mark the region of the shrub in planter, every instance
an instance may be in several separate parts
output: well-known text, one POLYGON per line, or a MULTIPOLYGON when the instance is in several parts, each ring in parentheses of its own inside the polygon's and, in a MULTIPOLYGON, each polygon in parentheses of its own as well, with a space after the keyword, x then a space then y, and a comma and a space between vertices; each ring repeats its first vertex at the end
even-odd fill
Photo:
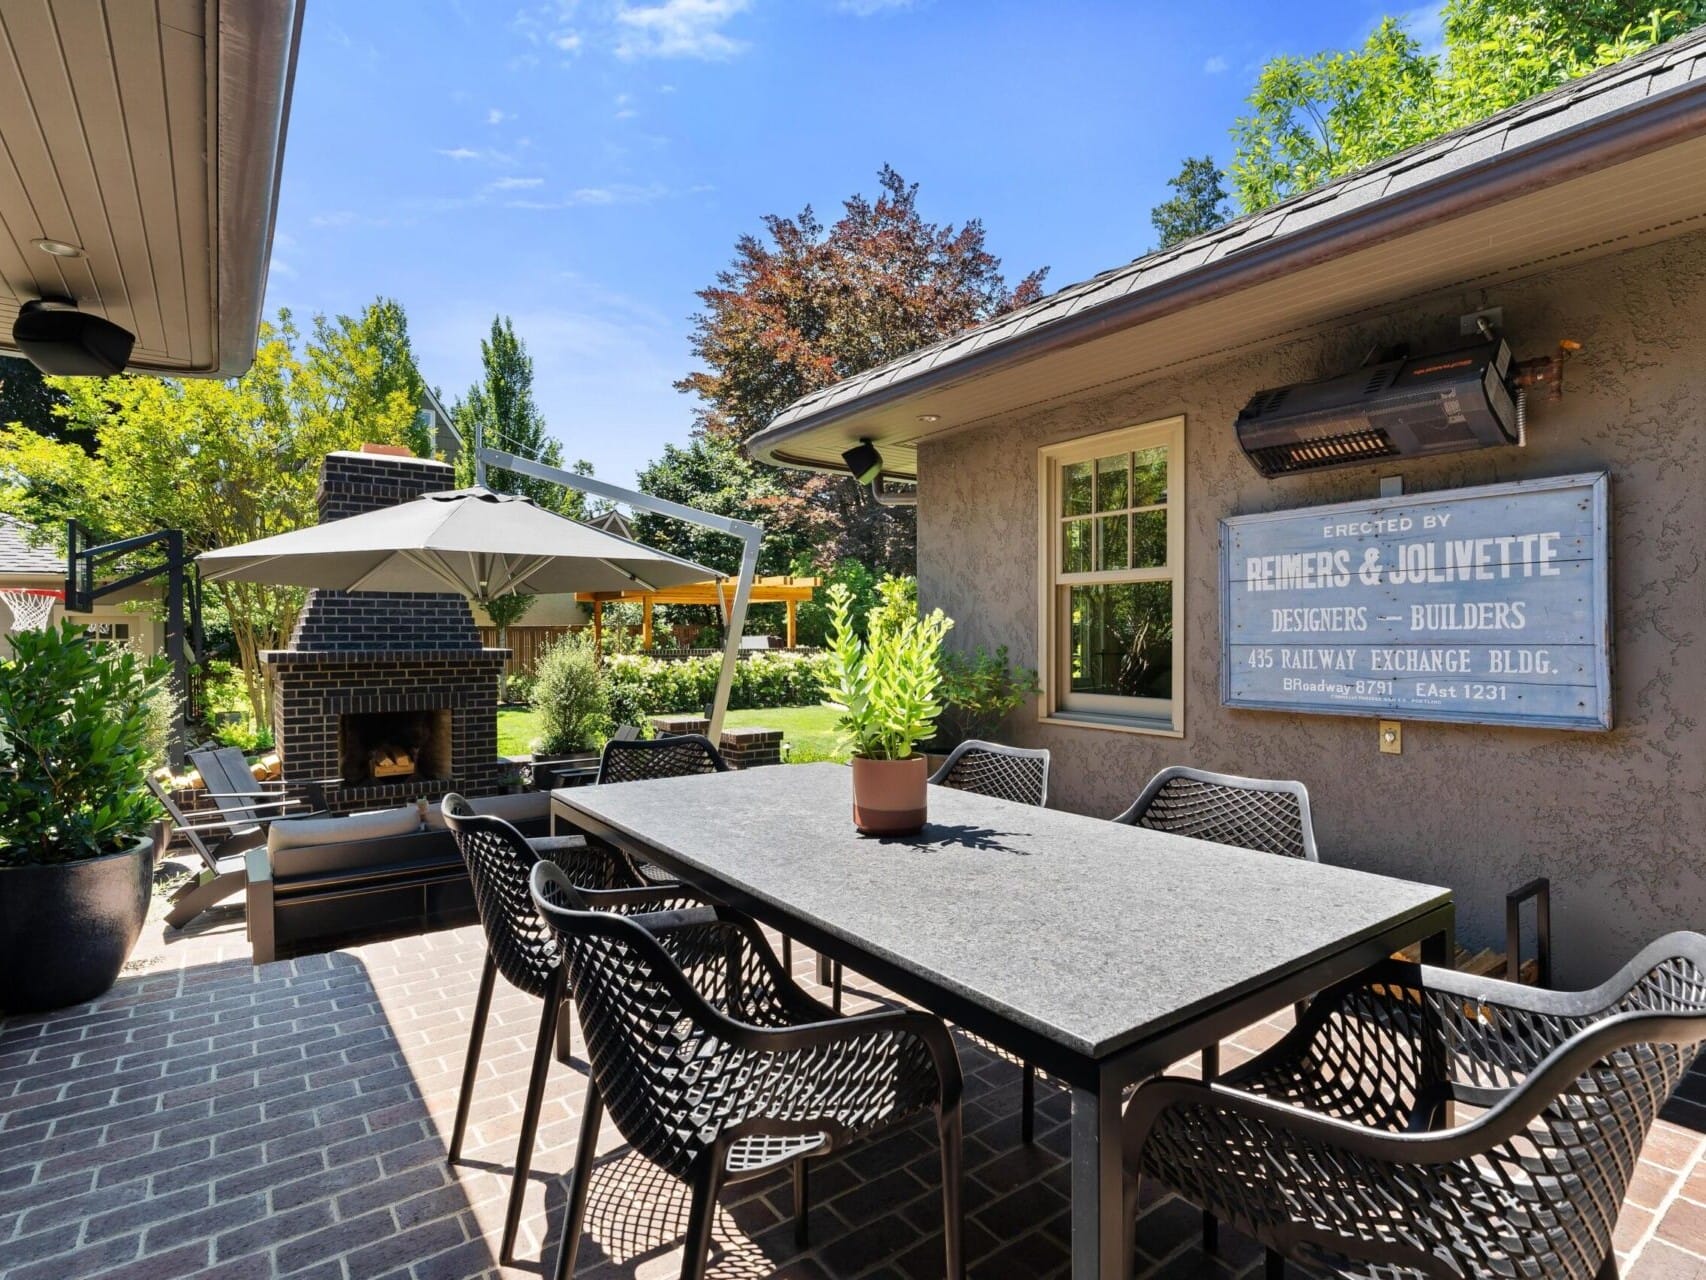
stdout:
POLYGON ((981 646, 972 653, 945 652, 942 657, 941 699, 944 705, 933 747, 947 750, 968 739, 988 739, 1008 714, 1040 689, 1035 670, 1011 665, 1007 647, 1002 645, 992 655, 981 646))
POLYGON ((609 733, 609 698, 605 674, 590 642, 575 634, 566 634, 551 642, 537 661, 532 702, 538 714, 539 734, 533 745, 536 757, 555 757, 598 749, 609 733))
POLYGON ((868 834, 897 835, 918 831, 927 820, 926 762, 915 748, 932 736, 941 707, 938 697, 941 675, 940 658, 943 639, 953 624, 938 608, 922 619, 905 597, 906 584, 890 579, 879 586, 882 603, 868 614, 864 640, 854 630, 850 590, 838 583, 830 592, 832 627, 827 691, 831 704, 843 713, 837 723, 853 747, 853 812, 856 828, 868 834))
POLYGON ((55 627, 11 636, 14 658, 0 665, 0 1007, 10 1011, 55 1008, 93 998, 111 986, 141 931, 149 900, 153 853, 149 831, 158 811, 147 788, 155 698, 166 681, 164 662, 144 659, 126 647, 92 643, 77 623, 66 621, 55 627))

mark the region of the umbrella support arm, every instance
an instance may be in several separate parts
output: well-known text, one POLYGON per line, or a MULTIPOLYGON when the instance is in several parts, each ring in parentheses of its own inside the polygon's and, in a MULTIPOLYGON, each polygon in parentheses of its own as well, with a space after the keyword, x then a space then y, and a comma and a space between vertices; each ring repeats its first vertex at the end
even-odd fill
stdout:
POLYGON ((735 595, 725 629, 725 649, 710 718, 709 735, 713 742, 719 742, 755 577, 763 530, 759 524, 713 514, 495 449, 482 446, 476 448, 476 461, 481 467, 493 466, 698 526, 741 538, 744 548, 735 595))

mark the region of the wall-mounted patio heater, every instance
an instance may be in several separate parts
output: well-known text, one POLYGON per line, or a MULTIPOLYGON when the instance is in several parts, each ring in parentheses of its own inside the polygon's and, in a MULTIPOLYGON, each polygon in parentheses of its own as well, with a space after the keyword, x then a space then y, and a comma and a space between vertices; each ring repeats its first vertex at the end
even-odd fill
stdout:
POLYGON ((1326 381, 1267 389, 1257 393, 1239 414, 1236 425, 1239 444, 1256 469, 1266 478, 1375 462, 1388 458, 1425 456, 1523 443, 1523 425, 1509 348, 1501 338, 1429 356, 1390 358, 1326 381))

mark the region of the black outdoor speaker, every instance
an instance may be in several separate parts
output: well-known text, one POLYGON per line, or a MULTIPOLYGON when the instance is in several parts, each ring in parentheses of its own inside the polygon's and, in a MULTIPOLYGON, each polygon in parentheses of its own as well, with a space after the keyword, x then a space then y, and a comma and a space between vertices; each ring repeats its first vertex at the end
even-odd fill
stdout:
POLYGON ((134 335, 106 319, 76 310, 74 303, 51 300, 26 301, 18 313, 12 331, 13 342, 27 359, 45 374, 76 376, 104 376, 123 372, 135 342, 134 335))

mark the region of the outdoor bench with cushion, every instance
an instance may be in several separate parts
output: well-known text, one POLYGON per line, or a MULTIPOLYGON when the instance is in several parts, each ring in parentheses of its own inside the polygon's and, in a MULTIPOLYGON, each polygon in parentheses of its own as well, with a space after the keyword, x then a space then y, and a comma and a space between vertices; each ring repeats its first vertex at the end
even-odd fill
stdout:
MULTIPOLYGON (((345 816, 283 819, 272 822, 265 844, 247 851, 247 920, 253 960, 259 965, 293 952, 319 949, 356 939, 470 924, 478 918, 465 864, 436 804, 427 807, 424 822, 419 805, 345 816)), ((471 802, 476 812, 505 818, 527 835, 545 835, 548 825, 549 796, 534 792, 478 798, 471 802)))

